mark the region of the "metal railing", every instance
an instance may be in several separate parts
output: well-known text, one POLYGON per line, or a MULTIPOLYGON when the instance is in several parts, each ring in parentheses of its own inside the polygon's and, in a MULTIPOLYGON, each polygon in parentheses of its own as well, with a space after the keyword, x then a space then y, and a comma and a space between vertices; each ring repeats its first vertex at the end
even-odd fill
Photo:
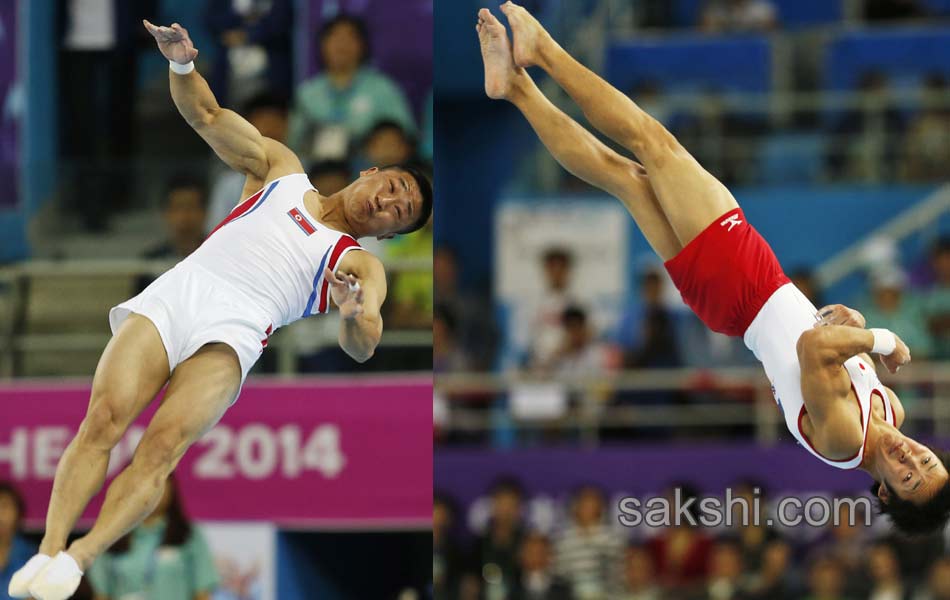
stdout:
MULTIPOLYGON (((98 353, 104 348, 111 336, 108 330, 96 331, 50 333, 28 332, 24 324, 30 298, 29 283, 40 278, 78 279, 96 277, 133 278, 139 276, 157 276, 174 266, 176 261, 133 259, 104 259, 100 260, 33 260, 0 268, 0 378, 18 377, 17 357, 31 353, 57 352, 98 353)), ((296 372, 297 358, 302 352, 294 337, 283 330, 272 339, 273 352, 277 354, 278 372, 287 376, 296 372)), ((432 330, 388 329, 381 340, 380 347, 432 347, 432 330)), ((404 272, 432 272, 431 258, 417 259, 392 259, 385 262, 387 271, 391 276, 404 272)), ((327 339, 325 346, 336 345, 336 338, 333 334, 332 339, 327 339)), ((135 293, 130 289, 129 296, 135 293)))
MULTIPOLYGON (((437 410, 437 426, 444 432, 488 434, 502 426, 517 432, 552 431, 575 432, 586 442, 596 443, 604 430, 670 427, 683 434, 698 427, 714 433, 738 426, 751 428, 754 439, 763 444, 773 444, 779 440, 784 423, 763 370, 759 366, 710 369, 683 368, 618 371, 582 377, 547 377, 516 372, 502 374, 484 373, 436 374, 434 382, 435 399, 443 406, 437 410), (505 401, 517 386, 558 385, 575 401, 560 416, 547 419, 517 418, 505 401), (658 403, 640 399, 625 405, 612 402, 620 393, 681 392, 691 397, 688 402, 680 404, 658 403), (747 400, 737 401, 724 398, 739 391, 747 400)), ((895 390, 905 409, 905 426, 916 431, 943 437, 950 436, 950 362, 910 364, 894 376, 879 368, 881 382, 895 390)))

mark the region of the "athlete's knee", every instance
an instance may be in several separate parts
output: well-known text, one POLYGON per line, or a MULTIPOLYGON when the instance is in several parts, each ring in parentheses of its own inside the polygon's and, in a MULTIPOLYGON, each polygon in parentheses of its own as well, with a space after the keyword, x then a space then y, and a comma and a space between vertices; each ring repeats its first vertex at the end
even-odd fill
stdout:
POLYGON ((94 393, 89 408, 80 428, 77 438, 80 443, 106 449, 110 449, 118 443, 128 427, 129 421, 127 413, 123 408, 127 404, 122 398, 106 393, 94 393))
POLYGON ((643 117, 631 120, 625 135, 632 150, 645 160, 649 157, 655 158, 663 154, 676 153, 682 148, 675 136, 661 123, 654 118, 644 113, 643 117))
POLYGON ((188 435, 179 427, 172 426, 151 432, 147 431, 140 442, 133 457, 133 464, 144 471, 162 476, 166 476, 173 471, 188 445, 188 435))

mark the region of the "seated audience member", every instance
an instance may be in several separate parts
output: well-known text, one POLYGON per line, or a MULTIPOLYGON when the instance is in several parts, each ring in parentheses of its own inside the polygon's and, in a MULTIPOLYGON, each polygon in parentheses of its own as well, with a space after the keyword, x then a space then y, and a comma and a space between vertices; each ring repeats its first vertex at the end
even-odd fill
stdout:
POLYGON ((605 371, 608 365, 606 348, 595 339, 593 329, 589 323, 586 311, 576 306, 568 306, 562 314, 563 335, 560 344, 546 362, 534 364, 536 369, 547 371, 564 375, 575 375, 580 376, 599 373, 605 371))
POLYGON ((774 5, 768 0, 708 0, 701 15, 701 29, 706 32, 713 33, 740 32, 761 32, 770 30, 776 27, 777 23, 776 11, 774 5))
POLYGON ((475 541, 470 571, 479 574, 492 573, 492 582, 497 582, 499 588, 512 589, 517 583, 519 567, 519 553, 525 534, 524 519, 522 514, 524 494, 522 487, 516 480, 509 478, 501 478, 491 487, 490 516, 485 530, 475 541))
POLYGON ((903 178, 911 181, 945 181, 950 168, 950 94, 945 77, 938 73, 927 77, 923 85, 921 109, 910 121, 903 143, 903 178))
POLYGON ((490 309, 491 302, 486 293, 462 288, 460 281, 461 276, 459 260, 454 249, 445 245, 439 245, 434 249, 432 262, 433 268, 433 286, 435 303, 444 307, 455 320, 458 343, 468 357, 471 367, 476 370, 485 371, 491 369, 494 364, 498 336, 493 314, 490 309))
POLYGON ((624 562, 623 584, 622 591, 617 597, 621 600, 662 600, 667 597, 658 583, 656 577, 654 562, 648 550, 640 546, 633 546, 627 549, 624 562))
POLYGON ((867 561, 866 568, 869 586, 868 600, 904 600, 909 594, 909 589, 905 586, 900 569, 900 565, 894 548, 886 542, 879 542, 871 546, 867 553, 867 561))
POLYGON ((465 348, 460 345, 458 339, 458 324, 457 320, 449 307, 441 304, 435 306, 432 325, 433 339, 433 373, 440 373, 464 372, 469 370, 471 361, 465 348))
MULTIPOLYGON (((433 310, 433 288, 431 267, 393 271, 388 291, 386 315, 390 326, 396 328, 431 329, 433 310)), ((430 263, 433 251, 433 236, 432 221, 431 218, 424 228, 410 235, 400 235, 388 241, 384 248, 385 258, 389 261, 408 260, 415 259, 422 263, 430 263)))
POLYGON ((931 356, 933 349, 933 342, 928 331, 926 321, 921 309, 921 298, 912 290, 907 287, 907 278, 901 270, 890 268, 871 273, 871 302, 858 308, 866 319, 867 327, 879 327, 901 332, 901 337, 912 351, 915 359, 927 358, 931 356))
POLYGON ((447 496, 436 493, 433 500, 433 583, 435 597, 453 599, 457 597, 458 589, 463 567, 463 555, 461 547, 456 538, 453 530, 456 524, 457 512, 454 502, 447 496))
MULTIPOLYGON (((262 136, 281 142, 286 142, 288 114, 288 102, 280 97, 264 93, 253 97, 245 103, 241 113, 252 125, 260 131, 262 136)), ((228 215, 235 206, 244 200, 244 188, 247 179, 245 175, 220 164, 220 168, 212 182, 206 228, 209 232, 228 215)), ((250 190, 251 195, 258 190, 250 190)))
POLYGON ((850 596, 845 595, 846 573, 838 561, 829 557, 819 557, 814 559, 808 570, 807 581, 807 590, 803 600, 853 600, 850 596))
POLYGON ((776 539, 767 543, 762 554, 759 570, 754 571, 749 579, 747 591, 750 600, 791 600, 793 597, 792 548, 785 540, 776 539))
MULTIPOLYGON (((687 518, 683 517, 678 524, 674 520, 659 530, 657 534, 647 542, 646 547, 650 550, 659 579, 676 594, 695 592, 705 580, 708 573, 709 559, 713 541, 700 526, 692 524, 687 518)), ((686 505, 688 500, 699 496, 696 488, 689 484, 676 484, 667 490, 664 496, 670 506, 676 506, 675 499, 676 489, 680 490, 681 505, 688 506, 687 511, 697 524, 699 515, 696 503, 686 505)))
POLYGON ((511 320, 513 342, 519 352, 526 357, 526 363, 530 365, 547 363, 560 346, 563 335, 563 316, 566 308, 577 303, 572 288, 574 256, 570 250, 560 247, 552 247, 545 250, 541 256, 540 264, 544 287, 536 294, 526 294, 519 301, 511 320))
POLYGON ((567 582, 553 573, 552 568, 551 543, 546 537, 539 533, 529 533, 522 543, 519 556, 520 574, 510 595, 510 600, 572 600, 574 597, 567 582))
POLYGON ((204 537, 185 514, 176 481, 173 476, 167 480, 162 498, 156 508, 142 524, 117 542, 93 563, 87 574, 98 597, 120 600, 124 598, 153 598, 165 600, 209 600, 220 582, 212 554, 204 537))
POLYGON ((555 572, 566 580, 570 585, 575 597, 582 600, 589 598, 609 598, 618 592, 622 578, 622 563, 624 555, 624 541, 611 527, 606 517, 607 507, 604 492, 595 486, 584 486, 575 493, 571 503, 571 520, 555 540, 555 572))
POLYGON ((381 168, 387 166, 416 162, 416 150, 415 141, 409 133, 399 124, 390 120, 378 122, 362 140, 360 151, 361 164, 358 165, 361 170, 375 166, 381 168))
POLYGON ((11 577, 18 570, 37 552, 36 546, 22 537, 20 533, 22 521, 25 515, 25 502, 17 489, 7 482, 0 482, 0 600, 8 600, 7 592, 11 577))
POLYGON ((375 123, 385 120, 395 121, 407 131, 415 133, 415 124, 407 101, 401 89, 383 73, 372 67, 368 33, 364 22, 357 17, 341 14, 325 23, 318 36, 322 71, 316 76, 304 82, 298 87, 290 124, 289 145, 302 156, 314 160, 340 159, 345 158, 349 145, 365 137, 375 123))
POLYGON ((287 34, 294 26, 294 0, 207 0, 204 10, 204 24, 213 39, 216 59, 208 80, 221 106, 243 101, 239 95, 242 90, 265 88, 289 97, 293 82, 293 36, 287 34))
POLYGON ((352 182, 352 170, 346 162, 333 160, 334 161, 320 161, 314 164, 308 171, 308 175, 314 188, 318 190, 322 195, 327 196, 337 193, 343 189, 352 182))
POLYGON ((727 541, 715 543, 711 549, 709 571, 704 589, 696 596, 696 600, 748 600, 749 596, 745 588, 747 583, 744 577, 744 568, 741 550, 737 544, 727 541))
POLYGON ((630 316, 621 323, 620 342, 626 350, 624 361, 625 367, 638 368, 676 367, 682 365, 674 327, 675 318, 672 311, 663 303, 662 290, 663 282, 660 275, 655 271, 648 271, 640 278, 640 296, 642 307, 637 319, 630 316))
MULTIPOLYGON (((168 183, 161 204, 166 236, 164 241, 145 252, 142 257, 147 259, 180 261, 196 250, 203 242, 207 235, 206 222, 208 197, 205 185, 201 179, 185 174, 174 176, 168 183)), ((142 290, 155 280, 155 276, 142 276, 137 283, 138 291, 142 290)))
POLYGON ((934 342, 934 359, 941 360, 950 359, 950 238, 941 238, 934 246, 930 254, 930 264, 934 279, 932 284, 923 296, 923 306, 929 332, 934 342))
POLYGON ((934 561, 930 569, 925 585, 918 594, 914 596, 914 600, 950 600, 950 556, 945 555, 938 558, 934 561))

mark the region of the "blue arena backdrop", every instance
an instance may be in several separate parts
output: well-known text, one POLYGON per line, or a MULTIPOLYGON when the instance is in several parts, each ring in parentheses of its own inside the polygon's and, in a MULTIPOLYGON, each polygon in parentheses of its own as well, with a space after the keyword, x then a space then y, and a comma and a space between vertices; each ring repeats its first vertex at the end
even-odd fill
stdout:
POLYGON ((354 15, 365 21, 371 36, 370 45, 374 60, 374 66, 401 83, 405 90, 414 112, 418 113, 432 87, 433 29, 433 0, 401 0, 397 2, 390 0, 305 0, 303 4, 308 11, 304 18, 299 20, 298 40, 305 62, 300 66, 303 71, 300 75, 306 79, 318 71, 318 56, 317 39, 313 32, 318 32, 326 21, 340 14, 354 15))

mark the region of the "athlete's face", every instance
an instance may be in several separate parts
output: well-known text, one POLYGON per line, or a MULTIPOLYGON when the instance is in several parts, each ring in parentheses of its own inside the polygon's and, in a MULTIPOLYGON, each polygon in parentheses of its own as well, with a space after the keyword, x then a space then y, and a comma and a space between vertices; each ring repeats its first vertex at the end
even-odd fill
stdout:
MULTIPOLYGON (((930 448, 904 435, 897 429, 892 432, 884 433, 876 450, 880 476, 902 499, 917 503, 929 500, 938 489, 945 484, 948 478, 948 470, 930 448)), ((879 494, 883 502, 887 502, 890 492, 882 484, 879 494)))
POLYGON ((381 170, 374 168, 361 172, 361 177, 351 184, 345 205, 348 221, 358 227, 360 236, 375 236, 379 238, 388 238, 416 223, 422 208, 422 198, 415 178, 400 169, 389 169, 381 170))

